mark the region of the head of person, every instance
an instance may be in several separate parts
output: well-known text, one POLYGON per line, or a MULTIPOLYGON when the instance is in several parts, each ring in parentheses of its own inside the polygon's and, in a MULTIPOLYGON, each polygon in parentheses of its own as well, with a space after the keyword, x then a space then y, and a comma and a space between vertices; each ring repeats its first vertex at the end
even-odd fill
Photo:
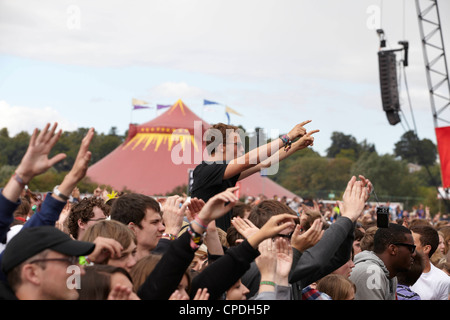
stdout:
POLYGON ((87 229, 82 239, 84 241, 94 242, 97 237, 102 237, 114 239, 120 243, 123 249, 119 258, 111 257, 105 261, 105 264, 123 268, 129 272, 136 263, 136 258, 135 258, 137 243, 136 237, 132 230, 122 223, 115 220, 104 220, 98 222, 87 229))
MULTIPOLYGON (((323 219, 322 215, 320 211, 312 210, 306 210, 303 208, 300 212, 300 224, 303 230, 307 231, 312 225, 316 219, 323 219)), ((323 228, 327 228, 329 224, 325 223, 324 222, 323 227, 323 228)))
POLYGON ((108 265, 95 264, 95 265, 85 267, 85 273, 81 278, 81 284, 78 290, 79 294, 79 300, 107 300, 112 289, 117 285, 121 285, 127 287, 132 291, 130 299, 135 300, 139 299, 133 289, 132 279, 128 271, 120 267, 108 265))
POLYGON ((352 247, 352 249, 351 256, 349 260, 340 267, 336 269, 336 270, 331 273, 335 274, 339 274, 345 277, 349 278, 351 274, 352 270, 355 266, 354 261, 354 251, 352 247))
MULTIPOLYGON (((161 259, 162 256, 158 254, 151 254, 145 257, 144 257, 137 262, 130 272, 132 278, 134 291, 138 293, 138 290, 142 285, 150 274, 154 269, 161 259)), ((190 292, 191 286, 191 282, 192 278, 189 270, 186 270, 176 290, 182 295, 182 300, 188 300, 190 292)))
POLYGON ((3 251, 2 270, 5 274, 9 285, 19 300, 78 300, 78 293, 76 287, 79 276, 84 273, 84 269, 78 263, 78 257, 90 254, 96 245, 90 242, 74 240, 67 234, 53 226, 40 226, 22 229, 17 235, 12 238, 3 251))
POLYGON ((321 292, 328 294, 333 300, 353 300, 356 292, 356 287, 354 283, 346 277, 342 275, 333 273, 329 274, 318 281, 316 289, 321 292))
POLYGON ((84 198, 79 202, 72 205, 68 218, 67 226, 70 234, 75 239, 81 239, 86 229, 90 226, 94 224, 99 221, 105 220, 109 215, 109 208, 102 199, 94 197, 84 198))
POLYGON ((439 237, 438 233, 436 229, 429 225, 416 225, 410 228, 412 232, 413 238, 418 251, 424 254, 425 259, 430 259, 431 257, 437 249, 439 245, 439 237))
POLYGON ((378 229, 378 227, 376 226, 372 226, 365 230, 365 232, 360 242, 360 247, 361 251, 366 251, 364 250, 373 251, 374 237, 375 234, 378 229))
POLYGON ((14 212, 13 214, 14 218, 14 220, 11 226, 19 224, 24 224, 26 221, 28 216, 31 209, 31 205, 29 200, 25 197, 21 197, 20 200, 20 204, 14 212))
POLYGON ((395 276, 399 272, 410 270, 415 252, 416 247, 414 244, 414 240, 411 231, 407 228, 401 225, 394 223, 389 223, 388 228, 378 228, 374 236, 373 248, 373 252, 379 256, 389 270, 392 276, 395 276))
POLYGON ((223 123, 219 123, 210 127, 206 132, 206 138, 205 136, 206 144, 206 148, 209 155, 218 157, 225 162, 230 161, 244 154, 245 150, 243 146, 239 131, 240 130, 237 126, 227 125, 223 123))
POLYGON ((241 282, 240 278, 236 283, 227 290, 225 297, 226 300, 245 300, 247 299, 246 295, 251 291, 241 282))
MULTIPOLYGON (((276 200, 270 199, 268 200, 263 200, 253 207, 250 213, 248 218, 256 227, 260 228, 274 215, 286 213, 292 214, 295 222, 298 223, 297 216, 294 210, 287 205, 280 202, 276 200)), ((281 231, 282 234, 289 234, 295 229, 293 228, 281 231)))
POLYGON ((252 208, 250 204, 239 201, 239 202, 236 203, 232 210, 232 217, 234 217, 238 216, 244 219, 248 217, 252 208))
POLYGON ((161 237, 165 230, 165 227, 163 223, 160 205, 155 199, 149 196, 137 193, 129 193, 123 195, 116 199, 111 207, 110 215, 112 220, 116 220, 126 225, 135 233, 138 246, 143 249, 151 251, 156 247, 161 237))

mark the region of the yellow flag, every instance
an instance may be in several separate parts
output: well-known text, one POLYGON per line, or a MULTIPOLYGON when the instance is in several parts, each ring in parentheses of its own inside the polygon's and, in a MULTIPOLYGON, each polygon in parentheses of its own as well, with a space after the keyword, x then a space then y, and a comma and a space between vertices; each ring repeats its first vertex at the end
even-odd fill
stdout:
POLYGON ((243 116, 231 108, 227 106, 226 107, 225 112, 235 114, 239 116, 243 116))
POLYGON ((132 105, 136 106, 136 105, 140 106, 139 105, 143 106, 141 105, 147 105, 148 103, 148 102, 141 100, 133 98, 132 101, 132 105))

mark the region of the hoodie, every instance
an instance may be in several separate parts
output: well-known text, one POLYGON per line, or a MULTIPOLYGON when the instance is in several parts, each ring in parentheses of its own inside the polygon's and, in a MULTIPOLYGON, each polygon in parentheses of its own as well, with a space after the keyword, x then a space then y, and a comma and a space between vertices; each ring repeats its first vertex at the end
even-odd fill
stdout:
POLYGON ((355 300, 396 300, 396 296, 397 278, 395 277, 391 279, 389 277, 389 272, 385 266, 384 263, 374 252, 365 250, 356 255, 354 260, 355 266, 353 269, 349 278, 356 286, 355 300))

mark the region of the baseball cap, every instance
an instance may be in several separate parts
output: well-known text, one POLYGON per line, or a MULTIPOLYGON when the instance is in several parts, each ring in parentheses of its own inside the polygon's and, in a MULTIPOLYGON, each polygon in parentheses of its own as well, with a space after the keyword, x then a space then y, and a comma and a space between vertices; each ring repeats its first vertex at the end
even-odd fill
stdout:
POLYGON ((24 228, 8 242, 3 252, 1 269, 6 274, 18 265, 37 254, 47 249, 50 249, 69 256, 78 256, 87 255, 93 251, 95 244, 90 242, 74 240, 67 234, 53 226, 38 226, 36 227, 24 228))

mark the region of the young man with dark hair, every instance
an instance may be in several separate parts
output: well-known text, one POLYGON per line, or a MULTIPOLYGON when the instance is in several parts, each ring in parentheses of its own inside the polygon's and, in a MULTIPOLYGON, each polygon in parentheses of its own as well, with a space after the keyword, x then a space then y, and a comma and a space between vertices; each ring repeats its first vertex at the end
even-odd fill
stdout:
POLYGON ((149 196, 136 193, 128 193, 130 194, 125 194, 116 199, 111 208, 110 213, 111 219, 119 221, 126 225, 135 233, 137 241, 137 246, 136 259, 137 261, 143 257, 149 255, 157 246, 162 236, 165 231, 165 227, 163 223, 160 205, 156 200, 149 196))
POLYGON ((444 272, 435 266, 430 262, 430 258, 436 250, 439 244, 439 238, 438 233, 432 226, 424 225, 418 225, 411 227, 412 233, 417 250, 423 254, 425 262, 425 267, 420 277, 411 288, 411 289, 419 294, 422 300, 448 300, 450 296, 450 277, 444 272))
MULTIPOLYGON (((193 183, 191 189, 191 196, 200 199, 206 202, 215 195, 227 189, 236 185, 237 181, 241 180, 261 170, 279 162, 297 151, 313 145, 314 138, 311 136, 320 130, 314 130, 307 133, 303 126, 312 121, 308 120, 296 125, 289 133, 262 146, 260 146, 244 154, 244 149, 239 132, 238 127, 221 123, 211 126, 206 133, 206 140, 208 155, 204 161, 196 167, 193 173, 193 183)), ((216 226, 226 231, 231 224, 231 211, 216 221, 216 226)))

